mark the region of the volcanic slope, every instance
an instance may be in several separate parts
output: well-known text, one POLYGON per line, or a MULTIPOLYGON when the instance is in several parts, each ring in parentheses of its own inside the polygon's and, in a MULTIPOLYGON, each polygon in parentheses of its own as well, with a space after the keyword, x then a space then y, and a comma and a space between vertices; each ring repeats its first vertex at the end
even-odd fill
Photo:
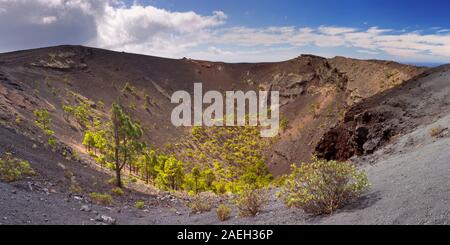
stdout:
POLYGON ((147 144, 164 149, 168 142, 173 145, 184 139, 192 131, 187 128, 175 128, 170 122, 171 110, 176 105, 170 104, 170 96, 174 91, 181 90, 193 92, 193 83, 202 82, 204 91, 217 90, 222 92, 230 90, 279 90, 281 95, 281 114, 283 130, 266 153, 270 170, 276 175, 288 172, 290 164, 308 160, 321 136, 340 121, 348 107, 364 99, 419 75, 427 69, 385 61, 365 61, 338 57, 330 59, 307 55, 283 62, 250 64, 246 63, 232 64, 184 59, 169 59, 104 50, 79 46, 60 46, 54 47, 0 54, 0 118, 4 123, 25 133, 31 138, 45 144, 39 129, 35 125, 33 112, 38 109, 48 109, 52 118, 52 127, 60 147, 82 153, 84 150, 81 144, 85 128, 82 122, 66 115, 63 105, 86 105, 101 121, 106 121, 111 105, 114 101, 119 101, 133 117, 140 121, 143 127, 147 144))
POLYGON ((351 159, 367 171, 372 187, 355 205, 329 217, 312 219, 301 214, 295 215, 273 196, 267 209, 254 219, 231 219, 229 223, 378 223, 445 223, 448 219, 445 212, 446 202, 441 202, 433 206, 431 202, 445 199, 441 176, 446 170, 444 149, 447 144, 448 125, 446 120, 450 105, 448 101, 449 66, 429 70, 386 61, 364 61, 338 57, 330 59, 306 55, 285 62, 252 64, 231 64, 183 59, 177 60, 123 53, 77 46, 54 47, 0 54, 0 154, 7 152, 29 161, 38 174, 11 184, 1 183, 0 194, 2 224, 21 223, 85 224, 111 222, 101 214, 115 218, 119 223, 158 224, 215 224, 214 212, 191 217, 183 204, 171 196, 162 200, 148 187, 140 191, 126 190, 126 197, 115 197, 114 208, 91 205, 86 193, 111 191, 110 173, 92 163, 81 144, 84 132, 83 122, 65 116, 63 104, 83 102, 102 120, 106 120, 112 102, 119 101, 129 113, 143 124, 148 144, 163 148, 167 142, 175 143, 190 133, 190 129, 172 127, 170 121, 171 105, 169 98, 174 91, 182 90, 192 91, 194 82, 202 82, 205 90, 279 90, 281 95, 281 112, 284 123, 284 130, 267 151, 269 165, 274 174, 286 173, 291 163, 307 160, 313 152, 330 159, 351 159), (58 142, 56 150, 48 146, 40 129, 35 126, 33 111, 43 108, 49 109, 52 119, 51 127, 58 142), (146 210, 138 210, 131 208, 137 200, 146 200, 146 210), (76 183, 81 189, 79 195, 73 195, 70 190, 76 183), (412 200, 418 200, 421 194, 424 201, 416 205, 412 200), (431 181, 419 182, 424 175, 431 181), (380 214, 378 210, 387 210, 389 215, 380 214), (92 210, 86 212, 85 204, 92 210))

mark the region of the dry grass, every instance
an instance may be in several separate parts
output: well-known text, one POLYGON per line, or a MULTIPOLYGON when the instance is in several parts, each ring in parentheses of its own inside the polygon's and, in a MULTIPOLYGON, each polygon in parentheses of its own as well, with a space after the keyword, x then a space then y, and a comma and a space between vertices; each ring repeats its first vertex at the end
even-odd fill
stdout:
POLYGON ((208 192, 204 192, 197 194, 190 199, 187 206, 189 207, 192 213, 200 213, 207 212, 211 211, 213 204, 214 201, 216 197, 214 193, 208 192))
POLYGON ((218 219, 223 222, 229 219, 230 219, 232 210, 231 209, 230 207, 224 204, 222 204, 217 208, 216 213, 218 219))
POLYGON ((93 202, 99 205, 111 205, 113 201, 112 196, 108 194, 104 193, 105 194, 99 193, 94 192, 90 194, 90 198, 91 198, 93 202))
POLYGON ((236 205, 238 209, 240 216, 245 217, 251 217, 255 216, 262 211, 267 203, 267 199, 266 190, 249 187, 247 187, 240 193, 236 200, 236 205))
POLYGON ((429 132, 431 137, 435 138, 439 137, 439 136, 444 129, 440 126, 436 126, 438 127, 431 128, 429 132))

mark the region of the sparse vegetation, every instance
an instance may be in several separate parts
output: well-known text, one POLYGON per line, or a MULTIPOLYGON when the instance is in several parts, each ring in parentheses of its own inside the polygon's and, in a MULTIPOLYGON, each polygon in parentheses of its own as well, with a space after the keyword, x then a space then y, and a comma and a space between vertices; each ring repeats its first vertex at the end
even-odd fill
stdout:
POLYGON ((192 213, 200 213, 207 212, 211 211, 214 200, 216 197, 213 193, 209 192, 203 192, 193 196, 189 201, 188 206, 190 209, 192 213))
POLYGON ((139 95, 138 95, 136 87, 135 87, 128 82, 127 82, 122 89, 122 93, 126 98, 127 94, 130 94, 134 96, 138 99, 140 99, 139 95))
POLYGON ((69 121, 70 117, 70 116, 74 114, 74 108, 72 106, 68 105, 64 105, 62 106, 63 110, 63 116, 66 121, 69 121))
POLYGON ((285 117, 281 117, 280 124, 280 128, 283 132, 284 131, 287 129, 289 122, 287 118, 285 117))
POLYGON ((88 99, 83 97, 75 92, 70 91, 66 94, 69 98, 62 106, 64 120, 69 121, 72 117, 82 128, 89 128, 94 126, 96 116, 95 112, 91 107, 96 104, 88 99))
POLYGON ((230 219, 232 210, 231 209, 230 207, 224 204, 220 204, 216 210, 216 214, 218 219, 223 222, 229 219, 230 219))
POLYGON ((20 159, 15 157, 10 153, 4 153, 0 158, 0 175, 3 181, 8 182, 13 182, 19 180, 24 176, 30 176, 35 175, 35 171, 33 169, 30 165, 28 161, 20 159))
POLYGON ((312 114, 313 118, 315 118, 319 115, 317 114, 320 109, 320 104, 318 103, 314 103, 310 104, 308 109, 311 116, 312 114))
POLYGON ((56 138, 55 138, 51 136, 50 138, 49 136, 48 143, 52 148, 55 148, 57 144, 57 142, 56 138))
POLYGON ((15 122, 18 126, 19 125, 22 123, 22 118, 18 115, 16 115, 15 122))
POLYGON ((50 114, 47 109, 39 109, 34 111, 35 119, 35 125, 41 129, 46 135, 50 136, 54 135, 54 130, 53 132, 50 128, 51 120, 50 114))
POLYGON ((75 194, 82 194, 83 190, 76 181, 74 181, 70 184, 69 191, 70 193, 75 194))
POLYGON ((436 127, 431 128, 429 132, 431 137, 435 138, 439 137, 439 136, 442 132, 444 129, 440 126, 436 127))
POLYGON ((91 198, 93 202, 99 205, 107 205, 107 206, 112 204, 113 203, 113 199, 112 196, 106 193, 98 193, 94 192, 90 194, 90 198, 91 198))
POLYGON ((236 204, 240 216, 245 217, 251 216, 255 216, 262 211, 267 203, 267 194, 265 189, 260 189, 253 186, 246 186, 239 194, 236 200, 236 204))
POLYGON ((125 166, 132 158, 134 153, 135 153, 141 149, 143 145, 138 141, 142 136, 143 132, 139 124, 133 121, 122 109, 119 105, 114 103, 112 107, 111 114, 111 125, 109 129, 109 134, 112 138, 111 143, 107 146, 110 148, 110 152, 112 153, 110 157, 114 160, 115 165, 116 177, 116 183, 118 187, 122 187, 121 172, 125 166))
POLYGON ((124 192, 121 188, 117 187, 111 190, 111 191, 114 195, 119 196, 123 196, 124 194, 124 192))
POLYGON ((285 184, 282 190, 279 194, 289 207, 301 208, 306 212, 314 215, 329 214, 342 207, 361 195, 370 185, 364 171, 357 171, 355 167, 349 163, 323 160, 313 157, 310 163, 303 163, 300 167, 292 166, 292 174, 286 179, 285 184))
POLYGON ((267 139, 260 138, 258 128, 252 127, 223 127, 201 128, 195 126, 192 130, 192 134, 188 140, 191 144, 175 144, 167 143, 167 148, 163 151, 159 151, 148 148, 139 140, 143 133, 139 123, 132 120, 119 105, 114 104, 111 113, 111 121, 102 127, 100 123, 90 123, 97 126, 91 127, 85 131, 85 136, 83 142, 87 150, 101 166, 105 166, 116 171, 116 186, 121 185, 121 173, 125 168, 133 178, 138 177, 147 183, 152 184, 161 190, 184 190, 192 194, 211 191, 217 193, 238 192, 246 185, 251 184, 260 187, 268 186, 272 177, 268 171, 263 153, 263 149, 270 143, 267 139), (189 164, 193 161, 197 164, 189 164))
POLYGON ((137 201, 135 204, 135 208, 139 209, 143 209, 145 205, 145 202, 143 201, 137 201))

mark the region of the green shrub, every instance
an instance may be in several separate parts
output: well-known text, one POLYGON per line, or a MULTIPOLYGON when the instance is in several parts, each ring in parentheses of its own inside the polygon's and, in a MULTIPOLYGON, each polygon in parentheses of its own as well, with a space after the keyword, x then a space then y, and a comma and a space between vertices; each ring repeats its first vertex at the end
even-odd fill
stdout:
POLYGON ((224 204, 220 204, 216 210, 217 218, 221 221, 223 222, 229 219, 230 219, 231 215, 231 208, 224 204))
POLYGON ((124 86, 122 90, 122 93, 129 93, 136 96, 137 94, 136 90, 138 90, 128 82, 124 85, 124 86))
POLYGON ((18 124, 18 125, 22 123, 22 118, 21 117, 17 115, 15 119, 15 123, 18 124))
POLYGON ((135 203, 135 207, 138 209, 143 209, 145 205, 145 202, 143 201, 138 201, 135 203))
POLYGON ((300 167, 293 166, 291 175, 286 180, 285 185, 279 194, 288 206, 302 209, 306 212, 315 215, 326 214, 330 214, 334 211, 342 207, 361 195, 369 186, 368 180, 364 171, 358 172, 352 164, 344 162, 330 161, 323 160, 313 157, 311 163, 305 163, 300 167))
POLYGON ((187 206, 189 207, 192 213, 200 213, 207 212, 211 211, 214 200, 216 196, 213 193, 209 192, 202 192, 191 197, 187 206))
POLYGON ((287 128, 289 124, 289 122, 287 118, 286 117, 282 117, 280 121, 280 129, 283 131, 285 131, 287 128))
POLYGON ((272 186, 276 187, 280 187, 284 186, 285 182, 288 177, 287 175, 281 175, 283 176, 279 176, 272 181, 271 184, 272 186))
POLYGON ((39 109, 34 111, 34 114, 36 118, 35 121, 35 125, 45 131, 49 130, 50 128, 51 121, 50 114, 47 109, 39 109))
POLYGON ((117 196, 122 196, 124 195, 124 191, 120 188, 119 187, 112 189, 112 193, 117 196))
POLYGON ((25 175, 35 175, 35 172, 31 167, 28 161, 19 159, 14 157, 13 157, 11 153, 5 153, 0 159, 0 175, 5 182, 13 182, 19 180, 25 175))
POLYGON ((99 205, 111 205, 113 201, 112 196, 108 194, 104 193, 105 194, 99 193, 94 192, 90 194, 90 198, 91 198, 93 202, 99 205))
POLYGON ((262 211, 267 203, 267 197, 265 189, 261 189, 255 188, 251 186, 247 186, 240 192, 236 200, 236 205, 238 209, 240 216, 244 217, 255 216, 262 211))
POLYGON ((53 137, 50 137, 48 140, 48 144, 53 148, 55 148, 57 144, 57 140, 53 137))
POLYGON ((107 184, 112 185, 116 183, 116 178, 113 177, 113 178, 108 179, 106 182, 107 184))

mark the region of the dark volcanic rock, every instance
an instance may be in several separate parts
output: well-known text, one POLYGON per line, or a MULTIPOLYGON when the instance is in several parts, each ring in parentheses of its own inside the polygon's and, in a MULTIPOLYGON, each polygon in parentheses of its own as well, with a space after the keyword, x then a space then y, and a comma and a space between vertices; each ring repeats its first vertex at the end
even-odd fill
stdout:
POLYGON ((448 103, 448 99, 450 95, 450 86, 444 79, 434 79, 435 77, 448 72, 450 66, 443 66, 436 68, 398 86, 367 99, 349 109, 342 123, 329 130, 322 138, 316 146, 315 152, 318 156, 326 159, 347 160, 356 155, 356 156, 371 154, 379 148, 389 142, 393 136, 411 131, 419 125, 432 122, 439 115, 443 115, 449 111, 448 103))

